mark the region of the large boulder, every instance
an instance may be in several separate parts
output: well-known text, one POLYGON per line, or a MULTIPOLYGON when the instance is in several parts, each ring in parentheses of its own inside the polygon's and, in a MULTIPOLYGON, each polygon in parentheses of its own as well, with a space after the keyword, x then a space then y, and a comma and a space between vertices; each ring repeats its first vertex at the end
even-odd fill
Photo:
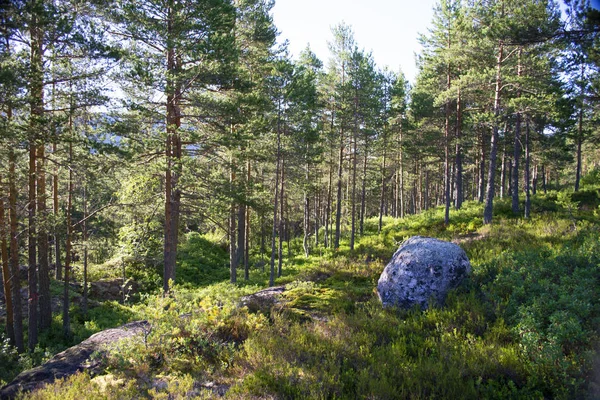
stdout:
POLYGON ((13 399, 21 392, 29 392, 42 387, 59 379, 68 377, 80 371, 86 370, 93 374, 102 371, 101 363, 97 359, 90 361, 90 356, 94 353, 105 353, 108 345, 133 336, 145 334, 151 327, 147 321, 136 321, 124 325, 118 328, 109 329, 96 333, 77 345, 57 354, 45 363, 32 369, 21 372, 12 382, 0 389, 0 399, 13 399))
POLYGON ((465 252, 456 244, 428 237, 414 236, 403 242, 381 274, 377 287, 378 295, 384 307, 391 307, 412 308, 415 304, 423 309, 427 308, 432 298, 440 304, 444 303, 448 291, 459 286, 462 281, 471 271, 470 263, 465 252))

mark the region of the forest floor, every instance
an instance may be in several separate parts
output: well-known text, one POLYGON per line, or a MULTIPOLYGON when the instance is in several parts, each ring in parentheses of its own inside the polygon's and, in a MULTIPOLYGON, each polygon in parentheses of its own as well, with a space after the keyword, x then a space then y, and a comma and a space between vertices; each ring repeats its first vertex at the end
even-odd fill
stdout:
MULTIPOLYGON (((283 275, 275 281, 280 289, 263 296, 243 297, 267 288, 268 272, 259 267, 251 270, 251 279, 234 285, 227 282, 226 252, 217 244, 197 234, 188 235, 181 248, 179 262, 181 282, 169 298, 150 293, 122 304, 112 300, 90 310, 87 317, 74 318, 74 333, 84 338, 95 332, 135 320, 148 320, 152 328, 146 335, 126 339, 97 359, 103 367, 98 374, 79 373, 25 396, 34 399, 159 398, 400 398, 404 399, 447 398, 518 398, 591 399, 600 397, 600 361, 597 350, 600 345, 600 216, 598 192, 592 202, 580 202, 554 193, 534 196, 530 220, 512 216, 508 199, 496 201, 493 225, 483 226, 481 204, 469 203, 451 214, 451 224, 444 226, 442 208, 402 219, 385 218, 382 231, 377 233, 377 220, 366 220, 365 233, 351 252, 346 241, 338 251, 316 247, 308 258, 301 253, 301 241, 292 241, 291 256, 284 259, 283 275), (455 241, 467 252, 474 270, 467 283, 450 294, 445 304, 425 310, 383 310, 375 292, 378 277, 400 242, 414 234, 455 241)), ((51 349, 28 358, 31 365, 51 356, 51 349)), ((58 334, 41 338, 48 343, 58 334)), ((2 380, 11 377, 5 370, 2 380)))

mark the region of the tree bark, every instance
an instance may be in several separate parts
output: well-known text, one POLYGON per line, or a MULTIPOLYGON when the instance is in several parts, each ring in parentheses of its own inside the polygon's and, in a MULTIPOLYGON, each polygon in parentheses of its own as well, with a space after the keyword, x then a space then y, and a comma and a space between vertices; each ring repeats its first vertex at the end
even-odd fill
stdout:
POLYGON ((30 75, 29 84, 30 104, 29 161, 29 172, 28 183, 29 187, 28 200, 28 263, 29 267, 28 274, 28 287, 29 291, 28 306, 28 346, 31 351, 35 349, 38 339, 38 305, 39 300, 37 266, 37 230, 36 209, 37 201, 36 197, 37 169, 37 154, 38 146, 43 145, 43 140, 41 136, 42 119, 44 114, 43 106, 43 33, 39 17, 33 12, 29 29, 31 41, 30 48, 30 75))
MULTIPOLYGON (((450 181, 451 177, 450 166, 450 104, 448 100, 445 107, 445 118, 444 141, 444 197, 445 201, 444 224, 449 226, 450 218, 451 193, 450 188, 451 188, 450 181)), ((450 89, 451 84, 450 69, 449 64, 447 67, 447 89, 450 89)), ((449 42, 447 46, 451 46, 449 42)))
MULTIPOLYGON (((232 200, 230 204, 229 221, 229 247, 230 269, 230 283, 236 283, 237 281, 238 254, 236 250, 237 245, 236 242, 236 217, 237 219, 236 205, 235 201, 232 200)), ((234 184, 236 177, 232 158, 231 160, 230 173, 230 191, 233 196, 234 184)))
POLYGON ((477 189, 478 195, 478 201, 483 204, 485 193, 484 189, 485 187, 485 136, 483 131, 481 131, 479 136, 480 142, 480 156, 479 160, 478 181, 478 191, 477 189))
POLYGON ((538 178, 538 166, 536 162, 533 169, 532 182, 531 188, 533 196, 534 194, 535 196, 537 192, 538 178))
POLYGON ((50 328, 52 319, 50 291, 49 265, 48 261, 49 251, 48 253, 49 246, 47 226, 46 193, 45 160, 45 146, 42 144, 38 146, 36 158, 37 164, 36 168, 37 170, 37 224, 38 236, 37 240, 38 248, 38 267, 39 289, 39 305, 40 311, 39 329, 44 330, 50 328))
MULTIPOLYGON (((384 131, 383 142, 383 157, 381 169, 381 190, 380 197, 379 212, 378 233, 380 233, 382 229, 382 223, 384 211, 384 207, 386 194, 386 177, 387 145, 387 136, 384 131)), ((366 159, 365 164, 363 179, 363 196, 362 203, 364 207, 365 201, 365 192, 366 170, 366 159)), ((361 214, 361 236, 363 233, 363 222, 364 208, 361 214)))
POLYGON ((366 210, 366 187, 367 177, 368 155, 368 150, 367 141, 368 139, 365 134, 365 147, 363 161, 363 167, 361 185, 361 206, 360 211, 359 232, 361 236, 364 234, 364 222, 366 210))
POLYGON ((285 157, 282 157, 281 164, 281 178, 280 201, 280 206, 279 229, 278 257, 278 269, 277 276, 281 277, 282 273, 283 253, 284 227, 284 207, 285 173, 285 157))
POLYGON ((281 150, 281 102, 280 100, 278 109, 277 132, 277 146, 276 157, 275 186, 273 214, 273 220, 271 242, 270 276, 269 283, 270 287, 274 286, 275 274, 275 265, 276 243, 278 215, 279 185, 280 166, 281 150))
POLYGON ((547 181, 546 166, 544 165, 542 165, 542 188, 545 195, 547 192, 547 181))
POLYGON ((28 349, 33 352, 38 341, 38 298, 39 300, 38 286, 36 240, 37 240, 36 229, 36 146, 32 141, 29 146, 29 176, 28 183, 29 187, 28 206, 28 349))
MULTIPOLYGON (((87 220, 88 216, 87 193, 87 188, 84 184, 83 193, 83 219, 82 228, 83 250, 84 255, 83 258, 83 292, 82 311, 85 317, 87 316, 88 308, 88 242, 87 244, 88 239, 87 220)), ((123 293, 125 293, 125 279, 123 279, 123 293)))
MULTIPOLYGON (((179 132, 181 125, 181 112, 180 108, 181 96, 181 85, 175 78, 179 72, 180 64, 176 50, 171 43, 167 51, 167 60, 166 72, 167 76, 166 97, 166 119, 167 129, 166 147, 165 196, 164 262, 163 285, 163 290, 165 294, 169 293, 171 282, 175 282, 176 276, 176 264, 181 196, 181 191, 179 187, 179 180, 181 173, 182 144, 179 132)), ((172 6, 169 1, 168 14, 168 37, 174 36, 173 30, 177 28, 173 26, 172 6)))
POLYGON ((309 184, 310 174, 310 164, 306 162, 305 169, 306 167, 305 176, 306 181, 305 186, 303 193, 304 216, 303 221, 303 246, 305 257, 308 257, 310 252, 309 245, 310 221, 310 204, 307 185, 309 184))
MULTIPOLYGON (((400 126, 399 137, 399 189, 398 187, 399 193, 399 214, 400 218, 404 218, 405 214, 405 210, 404 187, 404 179, 403 156, 403 131, 402 126, 400 126)), ((398 215, 395 216, 398 217, 398 215)))
MULTIPOLYGON (((244 240, 245 238, 244 247, 245 250, 244 255, 244 278, 246 281, 249 280, 249 259, 250 237, 250 207, 246 206, 245 209, 245 227, 244 240)), ((251 177, 251 164, 248 159, 247 166, 247 184, 250 185, 251 177)))
POLYGON ((524 173, 525 177, 525 186, 526 198, 525 203, 524 218, 528 219, 530 216, 531 203, 530 182, 530 145, 529 141, 530 137, 530 124, 529 120, 526 115, 526 121, 525 144, 525 169, 524 173))
MULTIPOLYGON (((56 223, 54 227, 54 231, 55 273, 55 280, 62 280, 62 268, 60 246, 60 236, 58 230, 58 226, 56 223)), ((59 184, 58 182, 59 174, 58 166, 55 166, 53 177, 53 210, 54 216, 56 221, 58 221, 59 209, 59 192, 58 188, 59 184)), ((57 153, 57 145, 54 141, 52 148, 53 155, 57 153)))
MULTIPOLYGON (((69 297, 69 289, 71 270, 72 248, 72 208, 73 188, 74 184, 73 179, 73 146, 72 142, 69 142, 69 174, 68 191, 66 215, 66 229, 67 227, 65 249, 66 253, 65 258, 63 289, 63 334, 65 338, 69 338, 71 335, 69 310, 70 306, 69 297)), ((71 132, 72 130, 72 114, 69 117, 69 126, 71 132)))
MULTIPOLYGON (((579 189, 581 176, 582 164, 582 154, 583 132, 583 112, 584 90, 584 65, 582 62, 581 67, 580 76, 581 84, 580 107, 578 115, 578 125, 576 145, 576 175, 574 189, 576 193, 579 189)), ((559 190, 558 186, 556 190, 559 190)))
MULTIPOLYGON (((244 197, 237 206, 237 243, 235 255, 236 261, 236 266, 244 265, 245 251, 246 237, 245 239, 246 229, 246 199, 244 195, 244 197)), ((245 194, 246 189, 246 185, 242 184, 243 188, 242 192, 245 194)), ((237 279, 237 272, 236 277, 237 279)))
MULTIPOLYGON (((519 168, 522 144, 521 141, 521 122, 522 116, 520 112, 516 113, 515 129, 514 148, 512 170, 512 211, 514 215, 519 215, 519 168)), ((522 73, 521 56, 522 50, 519 48, 518 59, 517 77, 521 77, 522 73)), ((517 97, 521 97, 521 91, 517 90, 517 97)))
MULTIPOLYGON (((237 236, 236 263, 238 266, 245 265, 245 256, 246 248, 245 250, 246 238, 246 205, 242 203, 238 205, 238 209, 237 220, 238 220, 237 227, 237 236)), ((245 269, 244 272, 245 275, 245 269)))
POLYGON ((337 184, 337 193, 336 216, 335 236, 334 243, 334 249, 339 249, 341 232, 341 222, 342 200, 342 181, 343 167, 344 145, 344 140, 343 127, 340 131, 339 154, 338 161, 337 184))
POLYGON ((456 113, 456 125, 455 129, 456 133, 455 135, 456 139, 455 150, 455 184, 456 188, 455 207, 458 210, 462 208, 462 204, 464 200, 463 175, 463 163, 461 139, 462 135, 462 117, 461 94, 461 89, 459 85, 458 87, 456 113))
POLYGON ((354 117, 353 142, 352 169, 352 181, 351 204, 351 222, 350 245, 350 250, 354 250, 355 237, 356 229, 356 200, 357 168, 358 146, 358 95, 359 94, 355 93, 354 110, 354 117))
POLYGON ((578 116, 578 130, 576 142, 576 175, 574 189, 575 193, 579 190, 580 184, 582 165, 582 154, 583 132, 583 110, 580 108, 578 116))
POLYGON ((501 168, 500 189, 500 198, 504 198, 505 194, 506 180, 506 140, 504 140, 504 145, 501 162, 501 168))
MULTIPOLYGON (((14 319, 12 299, 13 292, 11 287, 12 282, 9 264, 9 257, 7 239, 7 227, 5 213, 5 201, 4 197, 0 197, 0 250, 2 269, 3 287, 6 310, 6 332, 11 344, 15 345, 14 323, 14 319)), ((0 177, 0 187, 4 193, 4 190, 1 177, 0 177)))
POLYGON ((333 164, 332 161, 329 165, 329 176, 328 183, 326 204, 325 215, 325 226, 324 239, 324 243, 325 249, 329 247, 331 242, 330 239, 330 223, 332 202, 333 180, 333 164))
MULTIPOLYGON (((9 206, 10 228, 10 266, 12 281, 13 320, 14 328, 15 345, 20 353, 25 352, 23 325, 23 321, 21 295, 21 283, 19 267, 18 221, 17 220, 17 199, 16 176, 16 155, 12 146, 9 150, 9 206)), ((11 117, 9 109, 8 120, 11 117)))
MULTIPOLYGON (((451 189, 450 152, 450 122, 451 106, 450 101, 447 101, 445 107, 444 145, 444 203, 445 207, 444 218, 444 224, 449 226, 450 219, 451 189)), ((451 86, 450 64, 446 63, 446 89, 449 90, 451 86)), ((449 50, 451 46, 451 37, 448 31, 447 44, 447 49, 449 50)))
POLYGON ((498 142, 498 120, 500 113, 500 107, 501 75, 501 67, 503 59, 503 55, 504 45, 502 40, 499 45, 499 49, 497 58, 496 73, 496 80, 494 100, 494 114, 495 120, 493 126, 489 158, 488 182, 487 183, 485 203, 483 219, 484 224, 489 224, 492 222, 493 212, 493 201, 495 190, 495 182, 496 162, 498 142))

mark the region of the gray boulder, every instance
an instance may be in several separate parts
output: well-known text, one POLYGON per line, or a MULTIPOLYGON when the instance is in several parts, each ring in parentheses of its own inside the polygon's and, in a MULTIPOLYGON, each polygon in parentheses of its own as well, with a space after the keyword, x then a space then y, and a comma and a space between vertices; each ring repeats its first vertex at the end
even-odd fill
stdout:
POLYGON ((470 263, 465 252, 456 244, 428 237, 414 236, 405 241, 396 252, 380 276, 377 287, 378 295, 384 307, 391 307, 412 308, 415 304, 424 309, 428 307, 431 297, 440 304, 443 304, 449 290, 458 287, 463 280, 471 271, 470 263))
POLYGON ((124 325, 118 328, 108 329, 97 333, 80 343, 57 354, 45 363, 32 369, 21 372, 12 382, 0 389, 0 399, 12 399, 22 392, 29 392, 37 389, 56 380, 68 377, 80 371, 86 370, 93 374, 103 371, 99 358, 89 360, 93 353, 97 352, 101 354, 106 352, 106 346, 132 336, 145 334, 152 328, 147 321, 136 321, 124 325))

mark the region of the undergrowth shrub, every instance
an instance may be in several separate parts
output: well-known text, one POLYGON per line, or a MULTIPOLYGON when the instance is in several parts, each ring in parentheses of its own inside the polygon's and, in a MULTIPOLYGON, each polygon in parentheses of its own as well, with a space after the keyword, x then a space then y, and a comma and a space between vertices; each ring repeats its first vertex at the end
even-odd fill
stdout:
POLYGON ((541 251, 510 251, 481 266, 478 279, 498 312, 509 324, 523 354, 525 366, 529 375, 527 385, 541 392, 547 398, 574 398, 579 396, 585 388, 586 378, 592 363, 588 350, 597 342, 600 317, 600 299, 595 295, 600 279, 600 247, 597 229, 592 229, 558 246, 541 251))
POLYGON ((241 289, 227 284, 219 284, 202 291, 191 291, 181 288, 174 290, 167 298, 160 295, 150 296, 140 312, 148 319, 149 327, 141 337, 131 338, 117 343, 104 361, 110 371, 120 371, 130 378, 140 379, 144 377, 190 373, 199 378, 223 374, 232 366, 237 346, 245 340, 251 331, 257 329, 266 321, 261 314, 249 314, 246 308, 238 308, 237 303, 240 295, 253 290, 252 288, 241 289))

